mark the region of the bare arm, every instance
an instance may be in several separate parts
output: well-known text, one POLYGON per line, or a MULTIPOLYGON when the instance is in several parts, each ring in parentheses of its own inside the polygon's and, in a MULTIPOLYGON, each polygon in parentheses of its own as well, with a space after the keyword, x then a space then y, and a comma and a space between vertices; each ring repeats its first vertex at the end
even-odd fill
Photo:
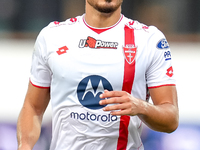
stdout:
POLYGON ((31 150, 39 138, 41 129, 42 118, 47 106, 49 102, 50 97, 50 93, 49 89, 38 88, 29 83, 28 89, 23 106, 20 113, 18 120, 17 127, 17 134, 18 146, 18 150, 31 150))
POLYGON ((128 115, 132 116, 136 115, 148 126, 152 129, 158 131, 164 132, 168 132, 169 133, 174 131, 178 126, 178 121, 179 117, 178 110, 177 98, 176 87, 174 86, 165 86, 161 87, 155 88, 150 89, 150 94, 152 98, 152 100, 154 104, 151 104, 145 101, 135 98, 128 93, 123 91, 106 91, 99 97, 104 98, 109 98, 101 101, 100 102, 101 105, 110 104, 117 104, 110 106, 104 107, 104 111, 112 111, 111 114, 114 115, 128 115), (121 110, 119 111, 113 111, 115 110, 121 110))
POLYGON ((157 131, 167 132, 169 133, 175 131, 178 126, 179 119, 179 115, 177 99, 177 95, 175 86, 164 86, 162 87, 150 89, 150 94, 152 98, 154 105, 147 103, 146 102, 144 108, 145 108, 143 113, 138 115, 143 122, 147 124, 146 125, 153 129, 157 131))

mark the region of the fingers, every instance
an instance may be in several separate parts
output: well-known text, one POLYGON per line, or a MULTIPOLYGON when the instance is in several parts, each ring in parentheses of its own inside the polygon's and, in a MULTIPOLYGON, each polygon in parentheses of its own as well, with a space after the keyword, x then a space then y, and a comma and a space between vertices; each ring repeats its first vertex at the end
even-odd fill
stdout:
POLYGON ((104 111, 110 111, 110 114, 113 115, 121 116, 126 115, 132 116, 137 115, 137 111, 133 109, 131 108, 133 107, 129 107, 128 104, 116 104, 118 105, 108 106, 103 108, 104 111))
POLYGON ((105 111, 115 111, 116 110, 117 111, 122 110, 127 108, 125 104, 117 104, 113 105, 107 106, 102 109, 105 111))
POLYGON ((133 109, 132 111, 133 105, 130 94, 124 91, 109 91, 105 90, 103 94, 100 95, 100 98, 105 100, 102 100, 98 103, 101 105, 107 105, 109 106, 104 107, 103 110, 106 111, 111 111, 111 115, 133 115, 133 109), (111 104, 113 105, 109 105, 107 104, 111 104))
POLYGON ((129 96, 128 93, 127 93, 123 91, 111 91, 105 90, 103 94, 100 95, 100 98, 105 100, 102 100, 98 103, 101 105, 114 104, 121 103, 125 102, 126 99, 124 97, 124 99, 121 97, 129 96))
POLYGON ((105 99, 103 98, 114 97, 119 97, 125 94, 127 92, 121 91, 112 91, 104 90, 104 93, 100 95, 100 98, 105 99))
POLYGON ((145 101, 136 98, 132 96, 128 93, 125 91, 109 91, 105 90, 103 94, 100 95, 101 100, 102 99, 104 99, 99 102, 100 105, 105 105, 107 106, 102 109, 105 111, 110 111, 112 115, 119 115, 117 116, 128 115, 133 116, 141 113, 141 107, 142 109, 144 107, 143 102, 145 101), (108 105, 109 104, 111 105, 108 105))

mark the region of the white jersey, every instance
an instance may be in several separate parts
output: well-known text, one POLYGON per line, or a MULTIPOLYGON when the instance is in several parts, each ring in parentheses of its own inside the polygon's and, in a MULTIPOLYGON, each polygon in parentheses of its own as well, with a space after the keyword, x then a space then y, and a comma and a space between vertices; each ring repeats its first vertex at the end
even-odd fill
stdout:
POLYGON ((127 18, 122 15, 119 21, 114 25, 108 28, 101 29, 93 28, 85 23, 84 15, 69 19, 64 22, 53 22, 41 31, 36 41, 31 72, 31 83, 35 86, 43 88, 50 88, 51 92, 52 116, 53 127, 52 135, 51 150, 138 150, 144 150, 140 136, 142 128, 142 121, 136 116, 113 116, 109 113, 102 110, 103 106, 99 105, 100 100, 99 96, 105 89, 119 91, 124 90, 130 93, 135 97, 143 100, 147 100, 148 94, 148 88, 153 88, 168 85, 174 85, 175 83, 171 61, 171 55, 169 46, 163 34, 155 27, 148 27, 138 22, 127 18))

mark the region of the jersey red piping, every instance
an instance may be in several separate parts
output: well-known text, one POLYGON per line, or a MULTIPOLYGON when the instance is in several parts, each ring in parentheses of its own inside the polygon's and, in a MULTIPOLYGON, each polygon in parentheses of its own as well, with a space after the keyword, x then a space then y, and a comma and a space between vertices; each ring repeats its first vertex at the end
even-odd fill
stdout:
POLYGON ((148 89, 154 88, 157 88, 165 86, 176 86, 176 84, 166 84, 157 86, 148 87, 148 89))
POLYGON ((47 89, 51 87, 46 87, 38 86, 34 84, 30 81, 30 83, 34 86, 38 88, 47 89))
POLYGON ((142 142, 141 144, 138 148, 138 150, 143 146, 142 142))
POLYGON ((123 17, 123 15, 121 15, 121 17, 119 21, 117 23, 110 27, 106 28, 95 28, 88 25, 85 20, 83 16, 83 21, 86 26, 98 34, 99 34, 103 32, 113 28, 118 25, 121 21, 123 17))

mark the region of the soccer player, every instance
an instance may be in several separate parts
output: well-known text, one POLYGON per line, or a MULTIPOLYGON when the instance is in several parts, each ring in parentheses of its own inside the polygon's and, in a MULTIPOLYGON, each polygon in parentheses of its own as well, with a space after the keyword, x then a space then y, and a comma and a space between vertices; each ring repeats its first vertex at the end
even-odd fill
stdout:
POLYGON ((85 11, 84 15, 68 19, 63 22, 52 22, 40 32, 37 38, 33 55, 32 66, 29 86, 22 109, 19 116, 17 126, 18 150, 32 150, 40 135, 42 118, 46 108, 51 98, 52 112, 52 138, 50 150, 142 150, 144 149, 140 136, 143 122, 155 131, 171 133, 178 127, 178 116, 177 94, 171 59, 171 54, 169 45, 162 32, 153 26, 147 26, 143 24, 125 17, 121 13, 121 7, 123 0, 86 0, 85 11), (154 104, 147 103, 150 96, 154 104))

